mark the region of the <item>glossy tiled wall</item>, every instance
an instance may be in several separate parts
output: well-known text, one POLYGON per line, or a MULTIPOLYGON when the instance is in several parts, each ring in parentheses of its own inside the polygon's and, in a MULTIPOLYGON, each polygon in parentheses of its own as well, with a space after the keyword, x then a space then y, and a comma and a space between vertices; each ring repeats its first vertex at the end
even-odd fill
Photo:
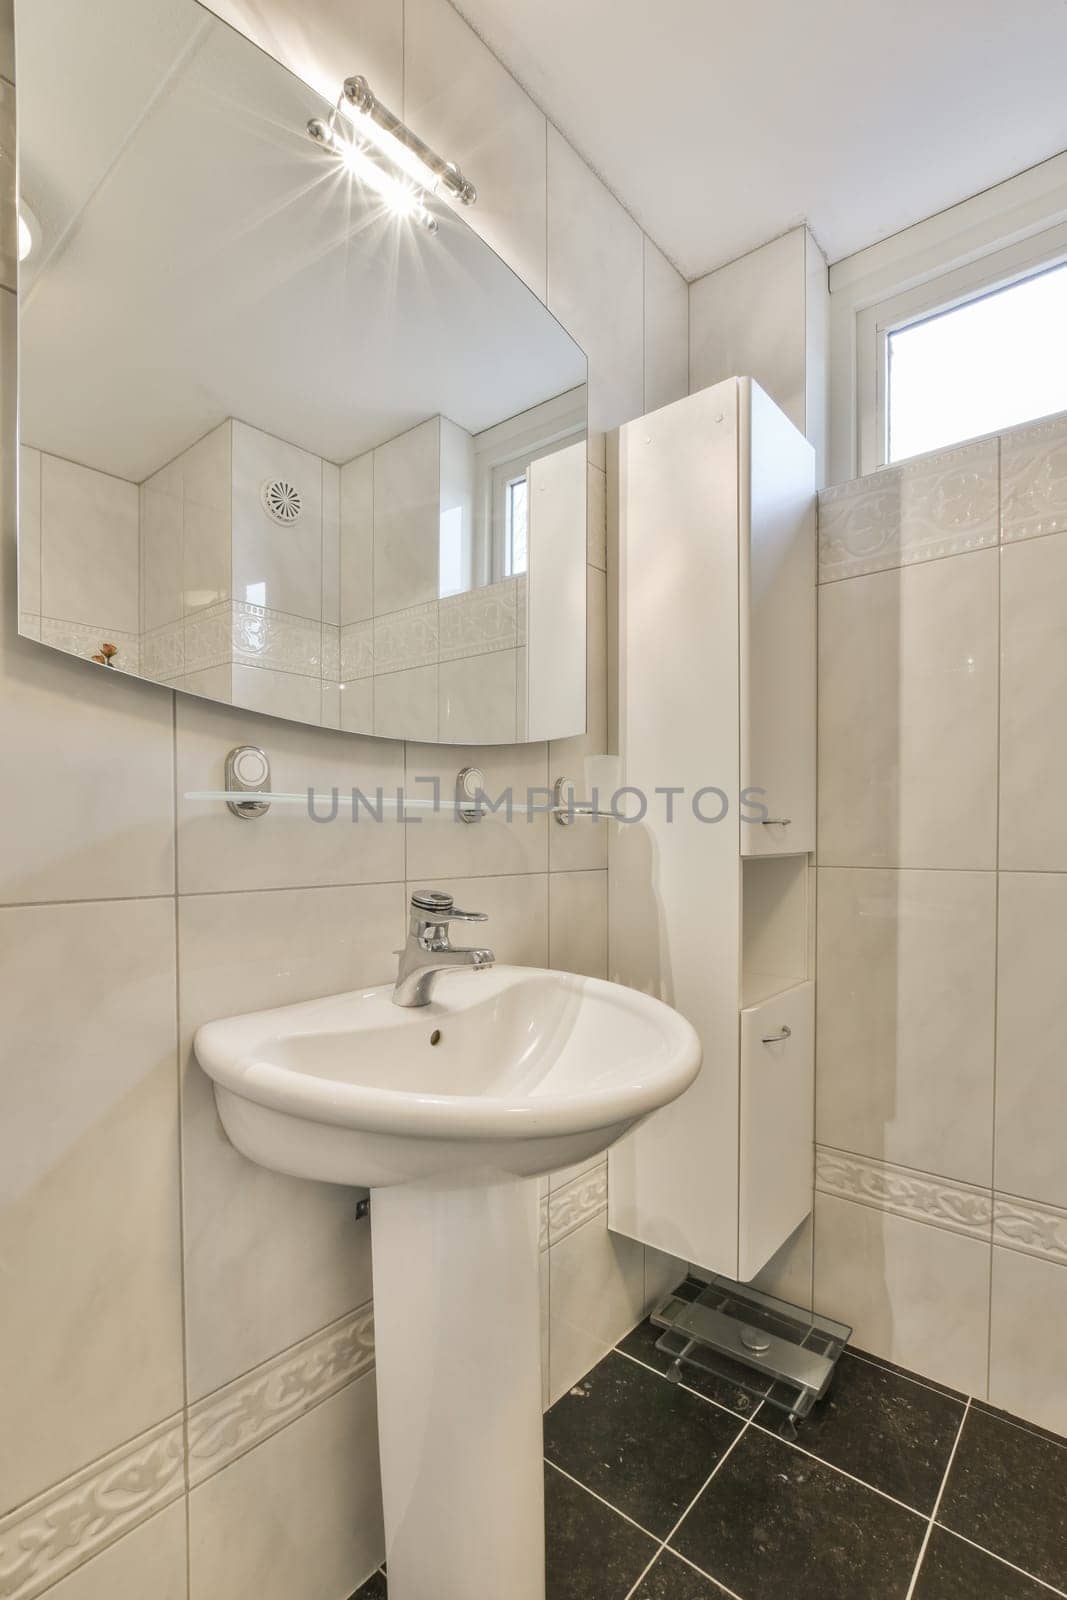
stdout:
MULTIPOLYGON (((590 355, 589 733, 558 744, 473 750, 372 741, 216 706, 67 659, 17 636, 14 535, 16 485, 13 212, 8 199, 0 225, 0 414, 4 555, 0 625, 0 945, 5 999, 0 1024, 0 1258, 5 1312, 0 1320, 0 1597, 93 1600, 138 1594, 164 1600, 341 1600, 380 1559, 368 1225, 355 1221, 353 1192, 291 1181, 247 1164, 225 1141, 189 1045, 197 1024, 219 1014, 286 1002, 389 977, 409 886, 431 880, 491 914, 491 940, 502 958, 602 973, 606 962, 606 870, 602 829, 487 819, 478 828, 313 826, 277 809, 251 827, 185 792, 217 786, 228 749, 251 740, 271 752, 276 788, 395 785, 406 773, 438 773, 447 789, 468 759, 483 767, 490 787, 544 785, 606 747, 604 430, 687 391, 687 289, 662 255, 445 1, 220 0, 219 11, 328 93, 355 70, 477 179, 480 201, 470 218, 569 328, 590 355)), ((547 1198, 542 1272, 547 1395, 565 1390, 640 1313, 671 1267, 606 1231, 602 1169, 561 1175, 547 1198)), ((10 18, 0 18, 0 149, 12 150, 13 72, 10 18)))
POLYGON ((820 630, 818 908, 817 1151, 814 1286, 817 1307, 854 1323, 859 1345, 1060 1432, 1067 1432, 1067 1354, 1061 1332, 1067 1312, 1067 1092, 1059 1018, 1067 937, 1067 831, 1061 807, 1067 780, 1063 711, 1067 692, 1067 420, 1061 417, 904 464, 823 492, 820 507, 820 630))

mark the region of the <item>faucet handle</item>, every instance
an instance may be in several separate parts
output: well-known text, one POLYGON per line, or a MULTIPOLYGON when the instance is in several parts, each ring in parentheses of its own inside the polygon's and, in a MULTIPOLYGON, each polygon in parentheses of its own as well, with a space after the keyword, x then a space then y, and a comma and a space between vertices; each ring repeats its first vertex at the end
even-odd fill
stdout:
POLYGON ((411 895, 411 911, 421 914, 428 920, 441 924, 452 921, 481 922, 489 920, 486 913, 467 912, 455 908, 453 896, 444 891, 416 890, 411 895))

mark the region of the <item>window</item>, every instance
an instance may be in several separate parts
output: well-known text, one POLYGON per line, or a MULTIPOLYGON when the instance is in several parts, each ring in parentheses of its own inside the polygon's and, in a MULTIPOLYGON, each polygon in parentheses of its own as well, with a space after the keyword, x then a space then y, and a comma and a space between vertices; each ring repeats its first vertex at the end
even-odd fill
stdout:
POLYGON ((525 573, 527 569, 527 523, 528 481, 525 473, 509 480, 506 487, 504 545, 504 577, 510 577, 525 573))
POLYGON ((886 332, 887 460, 892 462, 1010 427, 1067 408, 1067 265, 1059 265, 886 332))

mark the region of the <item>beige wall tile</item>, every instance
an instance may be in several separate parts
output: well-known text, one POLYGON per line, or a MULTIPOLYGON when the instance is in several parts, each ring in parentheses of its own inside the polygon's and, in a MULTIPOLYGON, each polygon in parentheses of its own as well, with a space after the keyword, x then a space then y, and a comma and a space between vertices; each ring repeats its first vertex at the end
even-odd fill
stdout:
POLYGON ((186 1523, 184 1503, 179 1501, 167 1507, 48 1590, 48 1600, 148 1600, 187 1600, 186 1523))
POLYGON ((631 1239, 609 1232, 604 1211, 560 1240, 550 1251, 550 1399, 552 1404, 568 1391, 644 1314, 644 1247, 631 1239))
POLYGON ((996 886, 994 873, 847 869, 819 868, 817 1026, 818 1047, 817 1138, 822 1143, 988 1187, 992 1180, 996 886))
POLYGON ((340 478, 340 622, 342 626, 370 619, 373 615, 373 526, 374 452, 368 452, 341 467, 340 478))
POLYGON ((139 494, 136 484, 43 453, 41 463, 41 608, 45 616, 133 633, 140 629, 139 574, 139 494))
POLYGON ((589 357, 589 421, 591 429, 604 431, 643 413, 643 237, 638 226, 554 127, 548 129, 548 306, 589 357))
POLYGON ((805 229, 799 227, 694 282, 690 287, 690 392, 694 392, 736 375, 753 377, 802 431, 806 421, 805 258, 805 229))
POLYGON ((351 806, 340 804, 334 821, 312 822, 305 806, 275 804, 267 814, 250 823, 234 817, 222 802, 185 800, 185 794, 224 788, 224 762, 229 749, 246 743, 263 746, 271 761, 273 791, 302 794, 315 788, 317 814, 329 816, 331 790, 336 786, 342 798, 356 786, 372 798, 379 786, 394 796, 403 775, 400 745, 340 736, 289 722, 266 720, 250 712, 180 697, 177 718, 179 840, 179 888, 184 893, 400 880, 403 876, 404 831, 390 811, 380 823, 365 816, 353 824, 351 806))
POLYGON ((650 412, 685 396, 689 391, 689 289, 687 283, 649 238, 643 239, 644 257, 644 369, 643 410, 650 412))
POLYGON ((373 614, 377 617, 438 599, 438 556, 440 508, 440 429, 438 419, 433 418, 375 449, 373 456, 373 614))
POLYGON ((587 562, 592 566, 606 571, 607 555, 606 498, 607 494, 606 473, 589 463, 587 475, 587 562))
POLYGON ((2 1114, 0 1124, 0 1253, 9 1287, 0 1324, 0 1367, 6 1375, 0 1394, 0 1511, 6 1510, 179 1409, 182 1402, 173 902, 162 899, 5 909, 0 914, 0 960, 4 973, 2 1114))
POLYGON ((327 1600, 352 1593, 382 1560, 384 1549, 378 1477, 374 1373, 368 1373, 192 1491, 189 1500, 189 1600, 291 1600, 298 1594, 327 1600))
POLYGON ((983 1398, 986 1391, 990 1246, 984 1242, 832 1196, 817 1193, 815 1214, 814 1309, 853 1325, 855 1345, 938 1381, 983 1398))
POLYGON ((235 706, 276 717, 314 724, 320 722, 322 711, 322 680, 300 674, 235 663, 231 670, 231 697, 235 706))
POLYGON ((542 299, 546 281, 546 118, 446 0, 407 0, 405 11, 405 115, 412 125, 475 183, 479 194, 476 206, 460 213, 542 299))
POLYGON ((322 621, 322 463, 319 457, 243 423, 233 424, 232 577, 234 599, 294 615, 322 621), (274 477, 293 484, 301 498, 300 518, 279 537, 279 527, 268 515, 261 501, 261 485, 274 477))
MULTIPOLYGON (((608 694, 607 592, 609 580, 597 567, 587 567, 587 700, 586 733, 549 744, 549 779, 553 785, 559 777, 570 777, 579 787, 579 800, 592 800, 586 769, 586 758, 604 754, 608 748, 607 708, 608 694)), ((607 865, 609 823, 584 819, 562 827, 553 820, 548 829, 551 870, 604 869, 607 865)), ((611 795, 602 791, 598 803, 607 808, 611 795)))
POLYGON ((1064 952, 1067 948, 1067 876, 1060 874, 1000 874, 997 1018, 996 1187, 1008 1193, 1067 1207, 1067 1165, 1064 1154, 1067 1119, 1067 1080, 1061 1031, 1064 952))
POLYGON ((1064 707, 1067 696, 1067 532, 1003 548, 1001 555, 1001 589, 1000 866, 1011 870, 1067 870, 1067 829, 1056 800, 1067 791, 1067 747, 1062 736, 1064 707))
MULTIPOLYGON (((549 817, 543 814, 529 816, 515 808, 510 823, 503 808, 497 812, 485 811, 479 822, 469 825, 457 820, 451 811, 427 812, 421 822, 412 821, 406 828, 407 876, 414 883, 445 877, 487 876, 491 874, 538 873, 547 870, 549 817)), ((458 770, 472 764, 484 774, 487 803, 499 801, 510 788, 514 807, 526 806, 529 791, 534 790, 534 804, 546 803, 547 768, 546 745, 456 747, 408 744, 406 751, 405 791, 411 799, 434 799, 433 780, 438 783, 441 802, 453 802, 458 770)))
POLYGON ((398 883, 363 887, 184 897, 180 902, 180 1018, 184 1068, 183 1149, 189 1398, 198 1398, 370 1298, 370 1241, 367 1223, 355 1221, 353 1190, 287 1178, 249 1162, 228 1143, 217 1117, 211 1084, 196 1063, 191 1045, 196 1028, 204 1021, 390 980, 395 972, 394 951, 403 938, 403 894, 398 883))
POLYGON ((821 587, 819 614, 819 857, 820 865, 991 868, 995 865, 997 712, 997 552, 981 552, 821 587))
POLYGON ((0 903, 164 894, 173 890, 173 696, 169 693, 64 657, 15 635, 14 400, 15 296, 0 291, 0 369, 5 375, 0 413, 5 449, 2 465, 3 558, 0 582, 3 622, 0 656, 6 768, 18 779, 4 785, 0 811, 0 903))
POLYGON ((373 726, 375 735, 384 738, 430 741, 437 739, 439 721, 438 666, 434 664, 378 675, 373 680, 373 726))
POLYGON ((484 740, 505 744, 514 743, 517 731, 516 694, 517 650, 511 649, 443 661, 438 668, 438 722, 437 737, 443 741, 470 742, 477 736, 484 740))
POLYGON ((18 612, 41 613, 41 452, 23 445, 19 453, 18 582, 18 612))
POLYGON ((989 1398, 992 1404, 1059 1434, 1067 1434, 1067 1342, 1054 1331, 1067 1327, 1067 1267, 1005 1249, 993 1248, 989 1398))
POLYGON ((549 963, 554 968, 607 979, 607 873, 603 871, 584 872, 553 872, 549 878, 549 963))

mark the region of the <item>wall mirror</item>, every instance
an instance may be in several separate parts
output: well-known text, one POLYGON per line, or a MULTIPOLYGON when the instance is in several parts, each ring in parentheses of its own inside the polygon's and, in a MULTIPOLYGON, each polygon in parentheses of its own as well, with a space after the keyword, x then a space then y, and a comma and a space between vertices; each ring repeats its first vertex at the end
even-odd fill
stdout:
POLYGON ((432 196, 403 216, 410 188, 374 186, 359 165, 309 138, 308 123, 333 111, 308 86, 193 0, 19 0, 16 10, 20 232, 20 631, 86 661, 87 670, 127 672, 213 699, 314 724, 396 738, 478 744, 537 740, 580 732, 585 723, 586 363, 582 351, 529 290, 443 199, 432 196))

